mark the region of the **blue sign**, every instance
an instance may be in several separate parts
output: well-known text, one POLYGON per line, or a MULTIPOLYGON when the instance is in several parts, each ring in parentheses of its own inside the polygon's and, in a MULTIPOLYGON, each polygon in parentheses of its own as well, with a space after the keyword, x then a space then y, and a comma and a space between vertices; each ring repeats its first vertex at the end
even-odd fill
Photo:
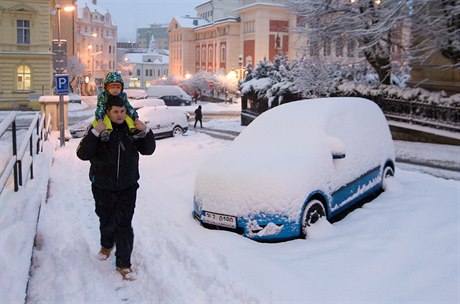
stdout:
POLYGON ((59 95, 65 95, 69 93, 69 76, 70 75, 66 74, 55 75, 56 85, 56 93, 59 95))

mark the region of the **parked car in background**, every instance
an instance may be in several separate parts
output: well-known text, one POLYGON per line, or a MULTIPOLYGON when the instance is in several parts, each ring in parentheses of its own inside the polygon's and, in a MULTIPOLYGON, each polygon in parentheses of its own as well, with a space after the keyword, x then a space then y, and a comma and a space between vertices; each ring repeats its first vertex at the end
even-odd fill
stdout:
POLYGON ((123 91, 126 93, 129 99, 133 99, 137 100, 140 99, 144 99, 148 97, 147 91, 143 89, 124 89, 123 91))
POLYGON ((260 241, 281 241, 301 237, 308 237, 311 226, 321 218, 332 219, 364 199, 380 192, 385 186, 387 177, 394 175, 395 169, 394 147, 387 122, 380 108, 372 101, 361 98, 338 97, 306 100, 283 104, 261 114, 237 137, 229 148, 205 160, 197 171, 194 194, 194 217, 206 227, 222 228, 238 232, 249 238, 260 241))
POLYGON ((183 99, 180 97, 179 97, 172 95, 168 95, 164 96, 161 96, 160 99, 162 99, 165 103, 166 105, 171 106, 182 106, 191 105, 191 101, 183 99))
MULTIPOLYGON (((134 104, 133 107, 137 108, 140 120, 144 121, 152 130, 156 137, 159 138, 182 135, 188 131, 188 119, 190 115, 187 112, 165 106, 163 100, 159 99, 143 99, 145 100, 139 100, 139 104, 143 103, 141 106, 134 104)), ((89 125, 92 123, 94 118, 90 118, 86 120, 75 124, 68 128, 73 138, 78 138, 83 137, 89 125)))
POLYGON ((166 106, 149 106, 138 109, 139 118, 143 121, 150 127, 157 138, 182 135, 187 132, 188 128, 188 113, 177 109, 170 108, 166 106))
POLYGON ((175 96, 191 103, 192 99, 190 95, 186 93, 183 89, 178 86, 174 85, 152 85, 147 89, 148 93, 148 96, 154 98, 159 98, 162 96, 175 96))
POLYGON ((76 103, 81 104, 81 95, 79 94, 74 93, 70 93, 68 94, 69 98, 69 103, 76 103))
POLYGON ((156 106, 165 106, 165 102, 161 99, 155 98, 145 98, 147 99, 143 99, 133 100, 134 99, 129 100, 130 103, 133 108, 138 109, 143 107, 156 106))

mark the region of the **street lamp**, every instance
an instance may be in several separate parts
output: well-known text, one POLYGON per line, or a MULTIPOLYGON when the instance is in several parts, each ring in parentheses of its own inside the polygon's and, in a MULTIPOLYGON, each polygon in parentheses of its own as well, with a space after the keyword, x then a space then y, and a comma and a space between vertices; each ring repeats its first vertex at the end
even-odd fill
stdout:
POLYGON ((91 76, 93 79, 94 85, 96 89, 96 85, 95 68, 95 56, 100 54, 103 52, 101 51, 89 53, 94 50, 92 50, 92 45, 88 45, 88 56, 90 56, 92 60, 91 61, 91 76))
POLYGON ((243 55, 240 54, 238 57, 239 73, 238 73, 239 75, 238 76, 239 80, 242 80, 244 75, 243 74, 243 55))
MULTIPOLYGON (((66 146, 65 145, 64 122, 64 101, 63 94, 59 94, 59 120, 60 142, 60 147, 66 146)), ((59 56, 62 56, 62 43, 60 33, 61 10, 62 9, 67 12, 71 12, 75 10, 75 6, 65 6, 63 9, 60 4, 56 4, 55 7, 57 11, 57 26, 58 44, 59 56)), ((59 63, 62 64, 62 59, 61 57, 59 63)), ((60 70, 62 71, 63 66, 60 66, 60 70)), ((67 70, 67 67, 64 67, 64 70, 67 70)))

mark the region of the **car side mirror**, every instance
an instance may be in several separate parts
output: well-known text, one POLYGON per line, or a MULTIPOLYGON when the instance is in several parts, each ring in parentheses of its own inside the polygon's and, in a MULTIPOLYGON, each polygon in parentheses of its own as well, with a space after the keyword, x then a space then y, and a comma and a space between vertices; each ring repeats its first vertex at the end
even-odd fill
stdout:
POLYGON ((345 153, 334 153, 333 151, 332 156, 332 158, 335 159, 341 159, 345 158, 345 153))
POLYGON ((346 157, 346 151, 344 142, 340 139, 336 137, 329 137, 328 140, 329 146, 331 153, 333 159, 342 159, 346 157))

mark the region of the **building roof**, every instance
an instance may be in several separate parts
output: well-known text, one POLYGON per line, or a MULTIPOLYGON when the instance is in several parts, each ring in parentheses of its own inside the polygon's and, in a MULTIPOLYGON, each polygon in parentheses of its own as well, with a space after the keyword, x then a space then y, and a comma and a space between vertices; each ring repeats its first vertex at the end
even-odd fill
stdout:
MULTIPOLYGON (((91 0, 77 0, 78 16, 79 19, 83 18, 83 9, 87 6, 91 13, 92 12, 97 12, 101 14, 102 15, 104 15, 108 13, 110 14, 108 10, 105 11, 107 12, 103 12, 103 11, 98 5, 94 4, 93 4, 91 0)), ((112 17, 112 25, 117 26, 112 17)))
POLYGON ((210 23, 210 22, 203 18, 199 17, 194 17, 187 15, 185 16, 177 17, 177 16, 172 19, 175 19, 178 24, 183 28, 194 28, 198 26, 202 26, 210 23))
POLYGON ((260 6, 265 6, 282 7, 287 7, 287 5, 282 3, 278 3, 266 2, 260 1, 262 2, 257 2, 248 4, 235 9, 234 11, 236 12, 250 8, 260 6))
POLYGON ((240 22, 240 21, 239 17, 227 17, 215 21, 213 22, 209 22, 206 24, 195 26, 195 28, 193 29, 197 30, 215 26, 220 24, 231 23, 236 23, 240 22))
POLYGON ((156 53, 125 53, 123 58, 127 58, 129 63, 144 64, 169 64, 169 56, 156 53), (150 62, 143 60, 147 56, 153 56, 157 58, 152 61, 150 62))

